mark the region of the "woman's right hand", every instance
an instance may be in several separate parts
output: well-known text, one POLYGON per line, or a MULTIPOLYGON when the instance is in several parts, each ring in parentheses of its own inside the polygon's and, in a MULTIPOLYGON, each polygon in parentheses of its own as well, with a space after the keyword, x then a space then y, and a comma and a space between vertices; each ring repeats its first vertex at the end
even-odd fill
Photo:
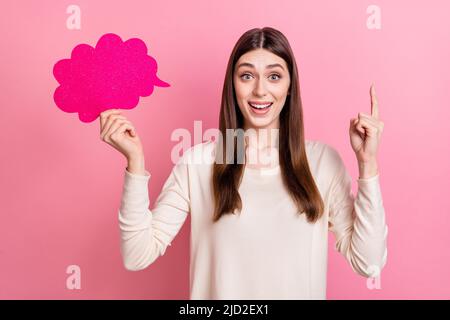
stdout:
POLYGON ((144 154, 142 144, 132 123, 122 115, 119 109, 112 109, 101 112, 100 116, 100 134, 101 140, 106 142, 124 155, 127 159, 127 160, 143 158, 144 154))

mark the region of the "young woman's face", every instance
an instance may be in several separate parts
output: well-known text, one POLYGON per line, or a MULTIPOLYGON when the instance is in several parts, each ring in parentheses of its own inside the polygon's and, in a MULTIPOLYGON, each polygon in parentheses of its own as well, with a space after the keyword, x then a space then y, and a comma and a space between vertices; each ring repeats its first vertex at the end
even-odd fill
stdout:
POLYGON ((236 64, 233 77, 235 92, 239 107, 244 117, 244 130, 251 128, 257 129, 266 128, 266 129, 279 128, 279 115, 285 103, 290 85, 290 77, 287 65, 285 60, 265 49, 256 49, 246 53, 240 57, 236 64))

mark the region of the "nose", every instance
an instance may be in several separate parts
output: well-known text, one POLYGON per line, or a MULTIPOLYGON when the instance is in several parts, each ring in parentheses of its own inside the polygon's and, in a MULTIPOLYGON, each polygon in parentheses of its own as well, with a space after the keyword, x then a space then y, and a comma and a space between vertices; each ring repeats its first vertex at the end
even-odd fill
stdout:
POLYGON ((259 78, 256 82, 255 86, 254 91, 255 96, 264 96, 266 93, 265 83, 264 83, 263 79, 259 78))

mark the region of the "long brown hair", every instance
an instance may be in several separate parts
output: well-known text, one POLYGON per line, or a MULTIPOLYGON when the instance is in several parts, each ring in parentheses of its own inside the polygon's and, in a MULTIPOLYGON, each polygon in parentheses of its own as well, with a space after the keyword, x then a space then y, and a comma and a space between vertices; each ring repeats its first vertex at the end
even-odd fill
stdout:
POLYGON ((219 129, 221 133, 218 146, 221 150, 222 161, 217 162, 217 157, 213 167, 213 184, 215 207, 213 222, 218 221, 223 214, 235 213, 235 209, 242 210, 242 202, 238 190, 243 174, 244 164, 238 162, 236 151, 237 137, 233 137, 233 154, 226 155, 227 135, 227 129, 243 129, 244 120, 236 99, 233 82, 233 75, 235 64, 242 55, 254 49, 264 48, 284 59, 287 64, 289 70, 291 81, 289 90, 284 107, 280 113, 279 144, 279 161, 283 182, 292 198, 297 205, 299 214, 305 213, 309 222, 315 222, 322 215, 324 208, 323 202, 310 170, 305 149, 303 115, 300 93, 297 67, 294 55, 287 39, 279 30, 269 27, 251 29, 241 36, 234 47, 228 62, 223 88, 219 122, 219 129), (233 159, 232 163, 225 159, 233 159))

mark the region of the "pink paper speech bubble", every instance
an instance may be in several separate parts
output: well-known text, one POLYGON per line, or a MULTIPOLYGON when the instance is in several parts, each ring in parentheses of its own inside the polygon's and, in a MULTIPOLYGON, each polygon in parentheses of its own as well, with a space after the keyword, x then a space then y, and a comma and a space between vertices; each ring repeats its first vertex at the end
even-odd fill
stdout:
POLYGON ((137 106, 140 96, 145 97, 151 95, 155 86, 162 87, 171 86, 157 77, 157 63, 155 59, 147 54, 147 48, 144 42, 136 37, 123 42, 117 34, 109 33, 101 37, 94 48, 86 44, 79 44, 72 51, 70 59, 59 60, 54 66, 53 73, 60 86, 56 88, 53 98, 56 104, 62 111, 70 113, 77 112, 82 122, 92 122, 98 117, 100 113, 108 109, 131 109, 137 106))

